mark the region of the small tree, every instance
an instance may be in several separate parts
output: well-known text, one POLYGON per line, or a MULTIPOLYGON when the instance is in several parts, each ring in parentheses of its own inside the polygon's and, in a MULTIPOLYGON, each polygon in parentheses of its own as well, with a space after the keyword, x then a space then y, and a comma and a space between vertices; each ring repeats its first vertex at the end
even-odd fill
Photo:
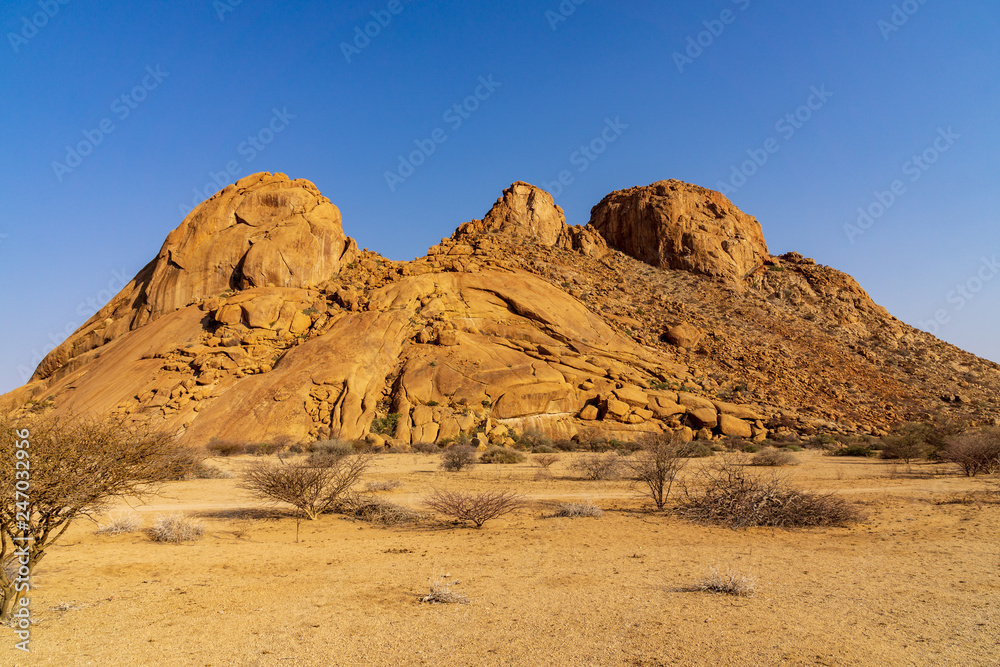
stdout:
POLYGON ((183 450, 177 447, 172 436, 142 428, 128 428, 121 420, 62 418, 30 416, 24 419, 0 418, 0 597, 0 623, 9 620, 15 600, 30 588, 30 578, 50 546, 62 536, 75 519, 103 512, 113 498, 142 496, 155 491, 158 485, 179 475, 184 464, 183 450))
POLYGON ((324 512, 333 508, 339 500, 358 480, 371 464, 372 454, 359 453, 348 455, 315 455, 304 462, 293 464, 260 462, 247 468, 243 475, 241 487, 250 491, 264 501, 289 504, 298 509, 310 520, 315 520, 324 512))
POLYGON ((427 508, 460 521, 469 521, 475 524, 476 529, 481 528, 486 521, 508 514, 522 507, 525 503, 523 497, 513 491, 503 490, 494 490, 476 493, 455 492, 436 490, 433 494, 426 498, 423 503, 427 508))
POLYGON ((680 434, 675 432, 668 434, 649 434, 640 439, 641 449, 634 454, 628 465, 643 494, 651 498, 659 511, 663 510, 677 476, 687 463, 688 444, 682 441, 680 434))
POLYGON ((995 428, 954 436, 950 438, 947 445, 942 454, 944 459, 959 465, 967 476, 973 477, 981 473, 990 473, 1000 469, 1000 429, 995 428))
POLYGON ((896 459, 901 460, 908 466, 913 459, 924 458, 929 448, 926 440, 928 435, 929 429, 926 424, 916 423, 907 423, 897 429, 891 434, 883 439, 881 454, 882 459, 896 459))
POLYGON ((477 452, 473 447, 463 444, 457 444, 452 446, 443 452, 441 466, 445 471, 452 472, 458 472, 465 468, 477 464, 477 452))

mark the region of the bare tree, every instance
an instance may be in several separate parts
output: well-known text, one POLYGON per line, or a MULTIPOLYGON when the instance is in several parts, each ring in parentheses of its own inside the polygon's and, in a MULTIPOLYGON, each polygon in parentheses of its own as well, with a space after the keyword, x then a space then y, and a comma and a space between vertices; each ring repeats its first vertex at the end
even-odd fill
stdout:
POLYGON ((633 456, 628 464, 634 478, 643 494, 651 498, 659 511, 663 510, 679 472, 686 466, 689 449, 688 444, 683 442, 679 433, 666 433, 662 434, 649 434, 640 439, 639 443, 641 447, 633 456))
POLYGON ((948 443, 943 452, 943 458, 959 465, 967 476, 973 477, 980 473, 992 473, 1000 468, 1000 427, 976 432, 971 432, 949 438, 948 443))
POLYGON ((315 520, 324 512, 333 508, 339 500, 359 479, 371 464, 372 454, 359 453, 341 456, 315 456, 303 462, 294 464, 261 462, 252 465, 244 471, 241 487, 250 491, 257 497, 266 501, 289 504, 298 509, 310 520, 315 520))
POLYGON ((524 506, 525 502, 522 496, 510 490, 494 490, 476 493, 454 492, 437 490, 423 501, 424 507, 461 521, 469 521, 475 524, 476 528, 481 528, 485 522, 512 512, 524 506))
POLYGON ((159 484, 176 477, 193 459, 176 445, 172 436, 139 427, 126 427, 122 421, 113 419, 44 418, 33 416, 17 420, 0 416, 0 597, 0 621, 9 620, 15 600, 26 590, 30 590, 30 577, 50 546, 60 538, 76 518, 92 516, 104 510, 113 498, 142 496, 154 492, 159 484))

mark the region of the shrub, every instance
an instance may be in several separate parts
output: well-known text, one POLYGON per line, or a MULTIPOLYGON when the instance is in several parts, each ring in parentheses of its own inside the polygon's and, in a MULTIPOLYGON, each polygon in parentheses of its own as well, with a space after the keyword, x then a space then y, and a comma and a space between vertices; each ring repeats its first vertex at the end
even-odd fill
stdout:
POLYGON ((250 491, 259 498, 266 501, 289 504, 298 509, 310 520, 315 520, 322 513, 332 508, 345 493, 355 484, 371 463, 371 454, 354 454, 347 456, 314 456, 305 462, 294 464, 280 463, 276 465, 262 462, 251 466, 244 472, 241 487, 250 491))
POLYGON ((600 518, 603 514, 602 510, 598 507, 590 502, 576 502, 572 503, 564 503, 558 506, 554 513, 550 516, 555 517, 565 517, 570 518, 587 517, 600 518))
POLYGON ((594 454, 583 457, 573 462, 571 468, 580 472, 588 479, 597 481, 604 480, 616 479, 620 476, 621 462, 616 452, 609 452, 604 454, 594 454))
POLYGON ((276 443, 255 443, 246 445, 245 450, 246 454, 257 456, 269 456, 278 452, 280 448, 276 443))
POLYGON ((191 469, 187 476, 188 478, 199 479, 230 479, 234 476, 231 472, 199 461, 191 469))
POLYGON ((126 514, 122 514, 110 517, 110 521, 106 524, 99 527, 96 533, 102 535, 117 535, 136 532, 142 525, 143 521, 141 517, 138 513, 133 512, 126 514))
POLYGON ((694 585, 693 590, 742 597, 752 597, 755 593, 757 578, 749 574, 744 574, 728 569, 724 573, 715 567, 710 567, 709 576, 694 585))
POLYGON ((1000 470, 1000 429, 991 429, 978 432, 973 432, 951 437, 942 453, 944 459, 959 465, 967 476, 974 477, 980 473, 988 474, 1000 470))
POLYGON ((742 447, 742 452, 747 453, 754 454, 760 451, 760 447, 755 444, 747 444, 742 447))
POLYGON ((422 502, 429 509, 459 521, 472 522, 478 530, 487 521, 508 514, 524 506, 524 499, 516 492, 505 490, 493 490, 476 493, 453 492, 437 490, 422 502))
POLYGON ((437 453, 440 449, 436 443, 420 442, 411 444, 411 449, 413 452, 425 454, 437 453))
POLYGON ((852 443, 831 451, 830 454, 834 456, 857 457, 872 457, 876 455, 876 451, 870 446, 859 443, 852 443))
POLYGON ((769 448, 765 448, 753 456, 750 460, 750 465, 757 466, 776 467, 798 465, 799 462, 791 452, 784 449, 769 448))
POLYGON ((686 444, 684 455, 689 458, 704 458, 714 456, 714 451, 710 443, 703 441, 696 440, 686 444))
POLYGON ((372 433, 387 435, 394 435, 400 416, 398 413, 390 413, 383 417, 377 418, 373 420, 370 429, 372 433))
POLYGON ((522 454, 508 447, 492 446, 479 456, 479 462, 486 464, 514 464, 522 462, 525 458, 522 454))
POLYGON ((398 480, 392 479, 394 480, 374 480, 367 483, 366 488, 369 492, 386 491, 393 490, 401 486, 401 482, 398 480))
POLYGON ((540 447, 544 447, 548 448, 552 446, 552 440, 541 432, 529 430, 519 435, 514 437, 516 443, 519 448, 529 450, 533 450, 540 447))
POLYGON ((244 444, 231 441, 212 439, 205 448, 211 453, 216 456, 227 457, 240 455, 245 453, 246 447, 244 444))
POLYGON ((634 478, 644 493, 652 499, 658 510, 662 511, 679 473, 687 463, 685 459, 692 444, 682 442, 679 432, 669 434, 649 434, 640 439, 639 443, 642 447, 627 464, 634 478))
POLYGON ((339 513, 354 517, 364 521, 381 525, 396 525, 416 522, 423 518, 424 514, 368 494, 358 494, 348 493, 338 503, 335 509, 339 513))
POLYGON ((350 455, 354 453, 354 448, 350 443, 339 440, 325 440, 314 442, 308 446, 308 451, 314 455, 324 455, 338 457, 350 455))
POLYGON ((169 515, 156 517, 148 533, 152 540, 158 542, 179 543, 198 539, 203 536, 204 528, 202 524, 189 518, 181 513, 174 513, 169 515))
POLYGON ((536 454, 554 454, 561 451, 554 446, 543 445, 539 445, 541 446, 536 446, 531 449, 531 453, 536 454))
POLYGON ((448 472, 459 472, 465 468, 476 464, 477 460, 477 453, 475 449, 467 445, 454 445, 443 452, 441 465, 442 469, 448 472))
POLYGON ((561 457, 553 453, 538 453, 533 457, 533 462, 536 467, 546 470, 552 466, 555 463, 560 460, 561 457))
POLYGON ((736 461, 723 460, 701 470, 704 487, 700 494, 691 494, 685 489, 686 497, 678 512, 682 517, 697 523, 724 525, 733 529, 761 526, 788 528, 810 526, 840 526, 859 521, 862 517, 856 508, 842 499, 828 494, 818 494, 800 491, 789 486, 781 479, 774 476, 764 477, 754 473, 736 461))
POLYGON ((794 452, 800 452, 804 450, 800 445, 796 444, 790 444, 782 446, 785 449, 794 452))
POLYGON ((927 425, 919 423, 907 423, 898 428, 891 434, 883 439, 880 457, 889 460, 901 460, 908 465, 912 459, 922 458, 928 454, 928 446, 926 442, 927 425))

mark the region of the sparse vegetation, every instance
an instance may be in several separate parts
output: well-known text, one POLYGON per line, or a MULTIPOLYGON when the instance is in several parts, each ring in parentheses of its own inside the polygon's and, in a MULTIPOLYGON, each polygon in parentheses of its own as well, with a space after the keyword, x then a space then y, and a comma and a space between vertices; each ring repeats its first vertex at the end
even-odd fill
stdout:
POLYGON ((950 437, 946 446, 941 454, 944 459, 960 466, 966 476, 974 477, 982 473, 989 474, 1000 470, 1000 429, 994 428, 950 437))
POLYGON ((245 444, 224 440, 212 439, 206 446, 207 451, 214 456, 228 457, 241 455, 245 453, 246 449, 245 444))
POLYGON ((475 449, 467 445, 454 445, 443 451, 441 465, 442 469, 448 472, 458 472, 477 463, 477 453, 475 449))
POLYGON ((9 620, 15 602, 18 577, 30 577, 51 546, 63 535, 75 519, 103 512, 110 499, 151 494, 162 483, 183 473, 190 460, 180 455, 171 435, 126 425, 117 419, 64 419, 49 417, 31 416, 16 421, 0 416, 0 599, 0 623, 9 620), (26 497, 23 473, 30 463, 30 494, 26 497))
POLYGON ((384 417, 380 417, 373 420, 370 429, 372 433, 387 435, 394 435, 400 416, 398 413, 389 413, 384 417))
POLYGON ((591 502, 574 502, 570 503, 561 503, 551 515, 553 517, 563 517, 570 518, 589 517, 598 518, 603 516, 603 511, 591 502))
POLYGON ((524 461, 524 455, 517 451, 507 447, 495 446, 491 446, 479 456, 479 462, 486 464, 515 464, 524 461))
POLYGON ((750 460, 750 465, 765 467, 776 467, 798 465, 799 461, 791 452, 785 449, 779 449, 770 447, 762 450, 755 454, 750 460))
POLYGON ((109 517, 108 523, 100 525, 96 533, 100 535, 109 535, 114 536, 136 532, 141 528, 143 521, 141 517, 138 513, 132 512, 109 517))
POLYGON ((638 440, 641 447, 627 464, 642 493, 652 499, 657 509, 662 511, 679 473, 687 463, 686 457, 690 443, 683 443, 678 432, 668 434, 649 434, 638 440))
POLYGON ((300 510, 307 519, 314 520, 321 514, 335 506, 339 499, 354 486, 370 465, 372 458, 370 454, 354 454, 345 456, 314 456, 303 462, 294 464, 261 462, 248 467, 243 475, 241 487, 250 491, 257 497, 268 502, 287 503, 300 510))
POLYGON ((342 514, 360 519, 366 522, 389 526, 416 522, 423 518, 424 514, 369 494, 347 493, 337 505, 335 510, 342 514))
POLYGON ((829 494, 819 494, 801 491, 789 486, 783 479, 772 475, 766 477, 752 472, 740 462, 727 458, 704 468, 700 473, 702 491, 692 493, 686 487, 684 500, 677 513, 681 516, 696 523, 723 525, 735 529, 762 526, 785 528, 813 526, 841 526, 860 521, 862 516, 858 509, 844 500, 829 494))
POLYGON ((156 517, 149 531, 149 535, 152 540, 157 542, 178 543, 200 539, 204 533, 204 527, 200 522, 193 520, 181 513, 174 513, 169 515, 156 517))
POLYGON ((492 490, 480 492, 462 492, 437 490, 423 500, 423 504, 429 509, 459 521, 473 523, 478 530, 485 522, 513 512, 524 506, 525 502, 521 495, 509 490, 492 490))
POLYGON ((878 452, 870 446, 859 443, 851 443, 830 451, 830 454, 834 456, 855 457, 872 457, 876 456, 878 452))
POLYGON ((581 473, 585 478, 596 481, 616 479, 620 476, 621 468, 621 460, 616 452, 608 452, 603 454, 594 454, 583 457, 573 462, 571 468, 581 473))
POLYGON ((453 587, 459 585, 461 581, 456 581, 450 582, 446 580, 451 576, 447 574, 441 575, 434 574, 429 578, 430 588, 429 594, 421 597, 419 601, 432 604, 455 604, 453 603, 465 604, 469 602, 468 597, 454 590, 453 587))
POLYGON ((901 460, 908 465, 914 459, 924 458, 928 454, 929 447, 926 442, 927 426, 919 423, 908 423, 899 428, 892 434, 884 438, 882 442, 882 448, 880 454, 881 458, 888 460, 901 460))
POLYGON ((756 593, 757 578, 749 573, 745 574, 729 569, 722 571, 715 567, 711 567, 708 576, 694 585, 693 590, 701 592, 707 592, 742 597, 751 597, 756 593))
POLYGON ((368 482, 365 489, 370 492, 386 491, 390 491, 400 487, 402 483, 398 480, 393 479, 389 480, 373 480, 368 482))

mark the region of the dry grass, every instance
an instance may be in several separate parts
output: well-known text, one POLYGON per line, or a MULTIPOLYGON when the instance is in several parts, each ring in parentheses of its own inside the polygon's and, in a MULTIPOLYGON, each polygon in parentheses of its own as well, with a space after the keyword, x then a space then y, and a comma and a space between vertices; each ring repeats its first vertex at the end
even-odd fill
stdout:
POLYGON ((152 540, 157 542, 178 543, 200 539, 204 533, 204 526, 199 522, 191 519, 181 513, 174 513, 169 515, 157 517, 149 530, 149 534, 152 540))
POLYGON ((368 494, 356 494, 352 493, 345 496, 338 504, 335 511, 368 522, 387 526, 414 523, 424 518, 424 514, 368 494))
POLYGON ((707 592, 742 597, 751 597, 756 593, 757 578, 749 573, 745 574, 729 569, 722 571, 716 567, 711 567, 708 576, 694 585, 690 590, 701 592, 707 592))
POLYGON ((750 460, 750 465, 766 467, 777 467, 795 465, 800 463, 793 453, 787 450, 768 447, 755 454, 750 460))
POLYGON ((139 514, 133 512, 109 517, 109 522, 99 527, 96 533, 102 535, 118 535, 136 532, 141 528, 143 521, 139 514))
POLYGON ((684 518, 696 523, 722 525, 735 529, 762 526, 785 528, 816 526, 842 526, 860 521, 864 517, 855 506, 840 498, 829 494, 819 494, 801 491, 790 486, 783 479, 773 475, 765 476, 754 474, 738 461, 726 459, 704 468, 699 475, 703 487, 700 493, 685 488, 685 499, 676 511, 684 518))
POLYGON ((430 588, 430 593, 420 598, 421 602, 433 604, 466 604, 470 601, 467 596, 454 590, 453 587, 459 585, 461 581, 446 581, 450 578, 450 574, 446 574, 440 575, 434 574, 429 578, 430 588))
POLYGON ((590 502, 574 502, 570 503, 561 503, 550 516, 555 517, 577 518, 582 517, 589 517, 598 518, 603 516, 603 510, 590 502))
POLYGON ((389 491, 399 488, 401 484, 400 480, 391 479, 389 480, 377 480, 369 481, 366 486, 366 490, 370 492, 389 491))

